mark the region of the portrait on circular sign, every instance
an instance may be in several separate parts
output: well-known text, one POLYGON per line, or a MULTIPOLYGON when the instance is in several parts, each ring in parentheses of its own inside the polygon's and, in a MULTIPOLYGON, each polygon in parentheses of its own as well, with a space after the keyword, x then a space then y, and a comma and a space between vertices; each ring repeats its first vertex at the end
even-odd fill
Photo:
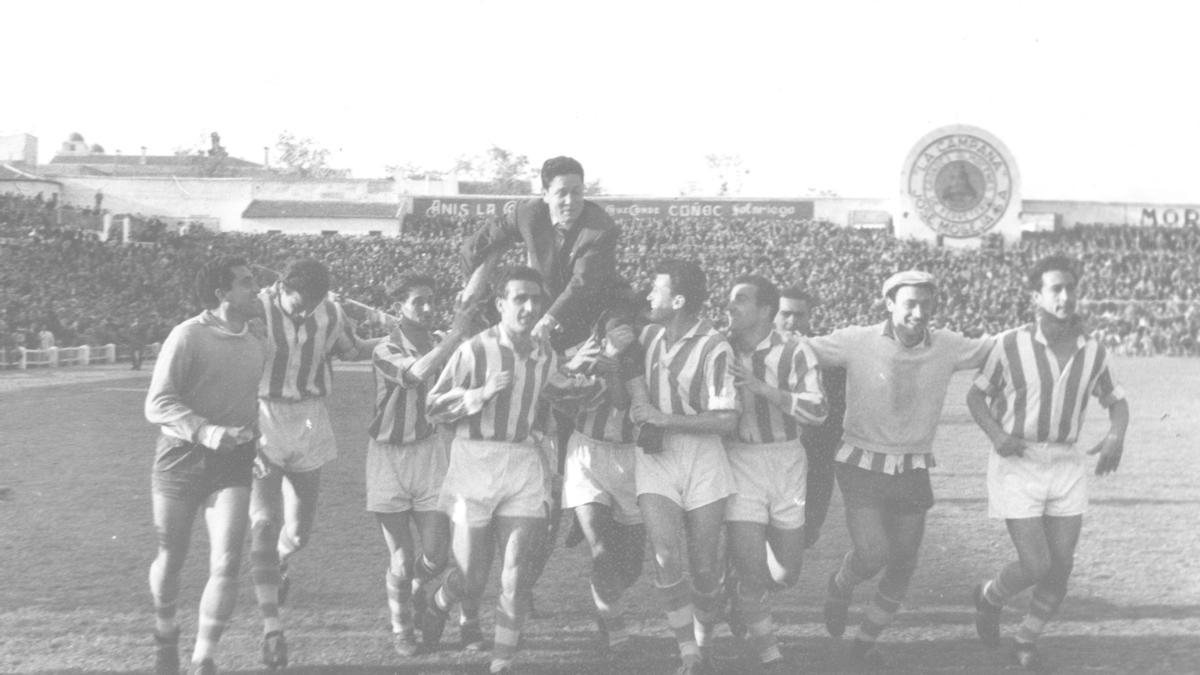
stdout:
POLYGON ((1012 199, 1012 174, 1004 155, 989 142, 972 134, 958 133, 936 138, 919 150, 909 169, 906 188, 920 218, 929 227, 941 234, 952 237, 972 237, 985 233, 999 222, 1007 210, 1012 199))
POLYGON ((986 190, 982 171, 968 161, 955 160, 948 163, 937 173, 934 183, 936 193, 940 201, 948 208, 954 211, 969 211, 978 205, 986 190))

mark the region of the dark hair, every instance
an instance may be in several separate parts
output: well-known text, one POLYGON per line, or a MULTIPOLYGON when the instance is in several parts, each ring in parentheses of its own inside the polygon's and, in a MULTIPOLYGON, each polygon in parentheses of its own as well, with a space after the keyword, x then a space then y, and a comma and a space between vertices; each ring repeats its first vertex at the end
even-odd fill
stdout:
POLYGON ((604 291, 602 304, 605 308, 594 324, 593 335, 598 338, 603 338, 610 326, 619 325, 628 325, 635 328, 643 311, 645 303, 645 296, 634 291, 628 284, 614 286, 604 291))
POLYGON ((1043 275, 1050 271, 1058 271, 1071 274, 1077 283, 1080 278, 1077 261, 1062 255, 1051 255, 1038 261, 1030 271, 1028 275, 1028 281, 1031 291, 1041 291, 1043 284, 1043 275))
POLYGON ((280 279, 287 288, 298 293, 307 301, 319 300, 325 297, 329 290, 330 284, 330 277, 328 269, 324 264, 314 258, 299 258, 289 262, 280 279))
POLYGON ((195 279, 194 292, 197 302, 206 309, 216 309, 221 302, 215 293, 219 290, 226 291, 232 290, 234 278, 233 269, 240 266, 247 266, 247 262, 241 258, 229 256, 223 256, 209 261, 202 266, 198 272, 195 279))
POLYGON ((546 160, 542 166, 540 176, 543 190, 547 189, 555 177, 563 175, 579 175, 582 179, 584 176, 584 171, 582 166, 578 161, 573 158, 565 156, 558 156, 546 160))
POLYGON ((423 274, 410 274, 403 277, 393 286, 389 292, 390 297, 395 301, 402 303, 407 301, 411 293, 416 289, 422 287, 427 287, 435 291, 437 290, 436 282, 432 276, 423 274))
POLYGON ((783 298, 797 300, 806 302, 812 305, 818 304, 816 297, 811 293, 797 286, 791 286, 780 291, 780 297, 783 298))
POLYGON ((706 274, 695 262, 675 259, 661 262, 655 269, 656 274, 666 275, 670 277, 672 294, 684 296, 685 302, 684 311, 689 314, 695 314, 699 312, 708 295, 706 274))
POLYGON ((744 284, 753 285, 756 289, 756 306, 761 307, 768 307, 770 311, 770 317, 773 318, 780 308, 780 293, 777 286, 761 275, 741 275, 733 280, 731 288, 744 284))
POLYGON ((524 266, 512 266, 503 268, 497 273, 493 289, 495 299, 503 299, 507 297, 507 288, 509 283, 513 281, 524 281, 537 283, 543 292, 545 292, 545 286, 541 275, 534 269, 524 266))

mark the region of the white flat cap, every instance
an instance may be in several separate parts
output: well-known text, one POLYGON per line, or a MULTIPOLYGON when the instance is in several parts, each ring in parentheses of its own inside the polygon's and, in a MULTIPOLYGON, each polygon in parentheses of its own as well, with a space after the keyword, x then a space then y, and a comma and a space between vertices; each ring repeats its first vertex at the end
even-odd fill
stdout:
POLYGON ((919 270, 905 270, 894 274, 885 281, 882 287, 882 295, 886 298, 890 293, 894 289, 901 286, 914 285, 929 285, 936 288, 936 278, 930 273, 919 270))

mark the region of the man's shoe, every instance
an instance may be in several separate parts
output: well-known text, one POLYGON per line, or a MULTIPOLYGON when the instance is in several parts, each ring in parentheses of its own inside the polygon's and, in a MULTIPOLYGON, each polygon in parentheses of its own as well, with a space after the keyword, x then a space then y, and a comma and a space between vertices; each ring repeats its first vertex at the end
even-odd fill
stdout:
POLYGON ((445 625, 449 617, 448 612, 439 608, 435 600, 428 603, 419 625, 422 636, 422 643, 429 650, 435 649, 439 643, 444 632, 445 625))
POLYGON ((844 635, 848 617, 848 612, 851 598, 848 594, 845 598, 835 595, 836 584, 835 580, 837 572, 830 574, 828 585, 829 591, 823 608, 824 620, 827 631, 831 636, 840 638, 844 635))
POLYGON ((620 650, 627 645, 631 637, 623 616, 617 616, 606 620, 600 617, 596 619, 601 639, 602 651, 610 653, 620 650))
POLYGON ((983 583, 975 586, 973 598, 975 607, 975 623, 978 636, 984 644, 990 647, 995 647, 999 642, 1002 608, 991 603, 986 597, 983 583))
POLYGON ((684 661, 680 668, 676 670, 676 675, 715 675, 715 670, 709 661, 702 659, 689 659, 684 661))
POLYGON ((877 647, 876 643, 856 639, 852 642, 849 652, 849 667, 856 670, 872 671, 887 669, 889 664, 877 647))
POLYGON ((461 650, 471 652, 477 652, 487 650, 487 645, 478 622, 471 622, 460 625, 460 646, 461 650))
POLYGON ((392 639, 393 649, 400 657, 409 658, 415 656, 420 653, 420 645, 411 630, 398 633, 394 633, 392 639))
POLYGON ((155 647, 155 675, 178 675, 180 666, 178 643, 180 631, 177 627, 174 632, 166 635, 154 633, 155 647))
POLYGON ((213 660, 211 659, 206 659, 201 662, 191 664, 189 672, 190 675, 217 675, 218 671, 213 660))
POLYGON ((789 675, 795 673, 800 672, 800 668, 788 658, 783 655, 778 658, 762 663, 762 672, 774 675, 789 675))
POLYGON ((1012 651, 1013 660, 1022 668, 1029 670, 1039 670, 1042 660, 1034 643, 1022 642, 1017 642, 1012 651))
POLYGON ((262 647, 262 663, 270 669, 285 668, 288 664, 288 655, 286 642, 282 631, 276 630, 268 633, 264 635, 262 647))

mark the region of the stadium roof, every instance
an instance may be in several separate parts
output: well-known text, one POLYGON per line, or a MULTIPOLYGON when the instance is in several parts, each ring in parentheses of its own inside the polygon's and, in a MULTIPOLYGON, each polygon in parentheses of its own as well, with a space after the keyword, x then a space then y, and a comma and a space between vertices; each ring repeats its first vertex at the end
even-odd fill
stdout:
MULTIPOLYGON (((162 167, 169 166, 190 167, 214 158, 198 155, 150 155, 144 156, 132 155, 91 154, 81 155, 56 155, 49 164, 120 165, 141 165, 162 167)), ((262 168, 261 165, 234 157, 224 157, 219 159, 223 166, 245 168, 262 168)))
POLYGON ((0 164, 0 181, 34 181, 58 184, 61 184, 57 181, 27 172, 8 164, 0 164))
POLYGON ((383 203, 331 201, 293 201, 253 200, 241 215, 245 218, 356 218, 379 219, 396 219, 400 217, 401 205, 397 203, 383 203))

